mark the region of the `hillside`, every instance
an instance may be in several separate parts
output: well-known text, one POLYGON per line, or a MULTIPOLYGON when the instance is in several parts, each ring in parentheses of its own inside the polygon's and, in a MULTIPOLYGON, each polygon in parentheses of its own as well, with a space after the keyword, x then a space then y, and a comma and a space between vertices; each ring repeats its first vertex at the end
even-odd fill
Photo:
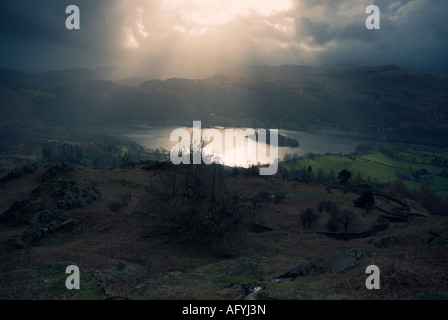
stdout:
POLYGON ((195 206, 199 213, 208 202, 223 209, 233 201, 239 218, 228 222, 230 228, 221 229, 221 220, 199 229, 207 220, 189 220, 195 211, 189 208, 196 200, 194 193, 186 198, 179 193, 178 219, 187 223, 193 222, 191 230, 178 226, 169 211, 174 199, 170 196, 174 180, 181 188, 189 170, 162 163, 143 162, 134 165, 106 170, 97 170, 80 166, 58 165, 29 167, 0 183, 0 267, 0 299, 297 299, 411 299, 446 298, 448 294, 447 258, 448 232, 448 217, 431 216, 416 202, 390 192, 375 196, 375 206, 368 211, 352 206, 359 194, 310 182, 284 181, 278 177, 265 179, 242 172, 238 175, 219 167, 193 168, 207 191, 199 197, 201 206, 195 206), (357 219, 349 225, 350 240, 336 240, 334 236, 347 234, 343 230, 325 235, 332 210, 327 204, 354 212, 357 219), (65 267, 71 263, 81 268, 81 290, 69 291, 65 289, 65 267), (381 289, 369 291, 365 288, 366 266, 376 264, 381 269, 381 289), (302 223, 301 213, 309 208, 318 213, 319 206, 322 210, 318 220, 309 226, 302 223), (210 228, 223 233, 221 237, 198 237, 194 230, 206 230, 210 228), (208 198, 217 187, 224 188, 214 201, 208 198), (219 181, 208 187, 212 176, 208 172, 221 175, 219 181), (392 212, 400 212, 401 219, 392 219, 392 212))
POLYGON ((387 66, 337 70, 289 65, 277 67, 243 67, 207 79, 197 80, 183 79, 153 80, 147 81, 138 86, 123 85, 127 81, 100 80, 109 78, 98 78, 92 81, 83 81, 90 78, 75 77, 73 81, 57 86, 50 88, 25 80, 21 84, 9 85, 7 79, 0 82, 11 89, 0 91, 3 101, 14 92, 13 104, 1 104, 2 111, 8 116, 2 121, 6 124, 14 123, 17 116, 10 110, 22 108, 22 100, 32 100, 32 110, 28 114, 35 114, 45 124, 57 125, 91 123, 135 123, 155 125, 189 125, 193 119, 199 119, 206 125, 218 125, 244 127, 257 127, 305 130, 309 128, 331 127, 351 131, 377 134, 390 140, 422 145, 448 146, 448 127, 447 90, 448 78, 446 73, 434 73, 402 69, 392 66, 387 66), (23 90, 24 86, 34 90, 23 90))

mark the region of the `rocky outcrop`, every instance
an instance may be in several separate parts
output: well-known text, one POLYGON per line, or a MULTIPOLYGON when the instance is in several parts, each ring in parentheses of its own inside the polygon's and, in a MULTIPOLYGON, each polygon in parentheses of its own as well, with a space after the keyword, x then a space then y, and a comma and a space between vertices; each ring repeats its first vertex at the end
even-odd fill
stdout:
POLYGON ((7 239, 8 249, 9 250, 18 250, 23 249, 27 246, 25 242, 22 241, 15 236, 12 236, 7 239))
POLYGON ((448 244, 448 236, 443 234, 441 231, 433 230, 432 230, 428 232, 428 236, 422 239, 422 243, 423 243, 431 247, 436 246, 442 246, 448 244))
POLYGON ((10 208, 1 215, 0 216, 0 222, 9 226, 15 227, 23 225, 29 222, 30 217, 34 214, 44 209, 42 203, 36 201, 31 199, 31 200, 16 201, 12 204, 10 208))
POLYGON ((387 247, 393 245, 398 245, 404 240, 404 236, 400 235, 392 235, 394 236, 384 237, 379 240, 375 242, 375 246, 380 248, 381 247, 387 247))
POLYGON ((54 209, 52 210, 44 210, 36 214, 31 218, 29 227, 25 230, 22 236, 22 240, 32 244, 37 242, 44 238, 50 234, 55 233, 62 231, 71 231, 77 224, 77 220, 66 220, 61 211, 54 209))
POLYGON ((75 181, 71 181, 65 184, 67 184, 65 191, 62 196, 62 199, 58 201, 58 208, 62 210, 70 210, 76 208, 83 208, 94 201, 98 200, 98 196, 90 192, 84 187, 75 181))
POLYGON ((312 267, 312 263, 308 261, 307 261, 300 264, 294 269, 284 274, 279 276, 278 279, 288 279, 292 280, 296 278, 301 276, 305 276, 309 274, 312 267))
POLYGON ((335 273, 344 273, 355 267, 364 257, 372 257, 376 255, 374 252, 370 252, 363 249, 351 249, 341 252, 336 252, 331 256, 330 261, 331 271, 335 273))

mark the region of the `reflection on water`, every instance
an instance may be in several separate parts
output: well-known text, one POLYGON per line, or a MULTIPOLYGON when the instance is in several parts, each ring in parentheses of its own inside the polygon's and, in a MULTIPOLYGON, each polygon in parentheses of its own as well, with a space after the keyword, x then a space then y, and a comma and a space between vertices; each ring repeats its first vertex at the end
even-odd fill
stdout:
MULTIPOLYGON (((279 134, 283 134, 299 141, 300 147, 296 148, 286 147, 279 147, 278 152, 279 160, 282 160, 286 154, 291 154, 304 155, 308 153, 321 154, 329 153, 340 154, 348 154, 354 152, 357 146, 360 144, 381 143, 379 139, 371 136, 355 134, 351 134, 338 131, 331 131, 327 130, 302 132, 301 131, 279 130, 279 134)), ((149 149, 159 149, 163 148, 168 152, 178 143, 170 141, 170 136, 172 131, 179 128, 175 126, 169 127, 153 127, 142 125, 101 125, 89 126, 85 125, 76 127, 84 132, 90 133, 103 134, 131 140, 149 149)), ((247 137, 245 147, 236 149, 232 161, 220 161, 231 166, 247 166, 259 162, 263 164, 269 163, 269 157, 258 159, 256 152, 248 153, 247 137)), ((225 136, 224 128, 220 127, 215 127, 221 132, 223 137, 225 136)), ((221 159, 226 159, 225 152, 221 159)), ((266 146, 268 151, 269 156, 269 146, 266 146)), ((258 141, 256 147, 260 147, 258 141)))

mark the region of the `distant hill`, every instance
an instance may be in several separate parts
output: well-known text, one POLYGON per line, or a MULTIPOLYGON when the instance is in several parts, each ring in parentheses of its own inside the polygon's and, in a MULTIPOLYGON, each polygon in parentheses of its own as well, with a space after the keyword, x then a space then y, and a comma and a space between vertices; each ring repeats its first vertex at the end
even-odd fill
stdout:
POLYGON ((1 109, 0 125, 21 124, 25 123, 32 124, 39 124, 40 120, 37 111, 34 107, 34 102, 27 95, 22 92, 15 91, 10 89, 6 87, 0 86, 0 97, 1 101, 0 103, 1 109))
POLYGON ((44 73, 29 73, 8 69, 0 69, 0 83, 7 86, 16 88, 19 87, 46 88, 50 88, 55 87, 87 81, 102 79, 111 79, 114 69, 113 67, 101 67, 103 68, 89 69, 72 69, 60 71, 48 71, 44 73))
MULTIPOLYGON (((264 66, 246 66, 202 80, 181 79, 155 80, 144 81, 141 77, 119 81, 112 81, 107 77, 111 75, 110 69, 84 70, 71 70, 64 72, 50 72, 39 75, 31 75, 9 70, 0 71, 0 84, 31 101, 34 111, 44 123, 56 125, 75 123, 139 123, 155 125, 191 125, 193 120, 202 120, 205 125, 276 128, 305 130, 309 128, 330 127, 359 132, 375 133, 395 141, 429 145, 448 145, 448 74, 409 70, 393 66, 366 67, 341 70, 303 66, 286 65, 278 67, 264 66), (34 87, 39 82, 44 90, 24 91, 24 87, 34 87), (70 76, 71 82, 63 83, 70 76), (51 84, 59 84, 52 88, 51 84)), ((11 116, 6 122, 14 122, 11 116)), ((15 109, 10 103, 7 108, 15 109)))
POLYGON ((290 79, 302 79, 308 77, 313 77, 317 76, 328 75, 337 72, 334 68, 325 68, 308 66, 300 65, 292 65, 288 64, 290 65, 272 66, 266 65, 262 66, 258 65, 244 65, 237 68, 234 68, 226 71, 225 74, 229 74, 238 75, 246 77, 257 78, 265 78, 269 79, 273 78, 290 79))

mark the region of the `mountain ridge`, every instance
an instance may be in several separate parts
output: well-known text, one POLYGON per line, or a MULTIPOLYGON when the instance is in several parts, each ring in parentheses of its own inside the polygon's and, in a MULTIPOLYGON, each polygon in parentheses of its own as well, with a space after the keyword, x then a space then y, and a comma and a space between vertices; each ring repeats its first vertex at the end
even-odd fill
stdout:
POLYGON ((123 82, 106 79, 97 79, 76 82, 51 88, 37 88, 29 90, 21 86, 12 87, 2 81, 0 69, 0 84, 15 92, 16 102, 10 100, 9 109, 2 105, 6 116, 3 125, 15 122, 11 110, 22 108, 19 97, 32 101, 34 112, 44 124, 58 125, 86 123, 136 123, 156 125, 190 125, 193 119, 202 120, 204 125, 259 127, 300 130, 311 128, 329 127, 358 132, 375 133, 397 141, 444 146, 448 145, 448 74, 405 69, 394 66, 367 67, 343 70, 332 70, 303 66, 284 65, 279 67, 260 67, 245 75, 245 69, 238 74, 219 74, 203 79, 172 78, 164 80, 147 80, 138 78, 129 85, 123 82))

